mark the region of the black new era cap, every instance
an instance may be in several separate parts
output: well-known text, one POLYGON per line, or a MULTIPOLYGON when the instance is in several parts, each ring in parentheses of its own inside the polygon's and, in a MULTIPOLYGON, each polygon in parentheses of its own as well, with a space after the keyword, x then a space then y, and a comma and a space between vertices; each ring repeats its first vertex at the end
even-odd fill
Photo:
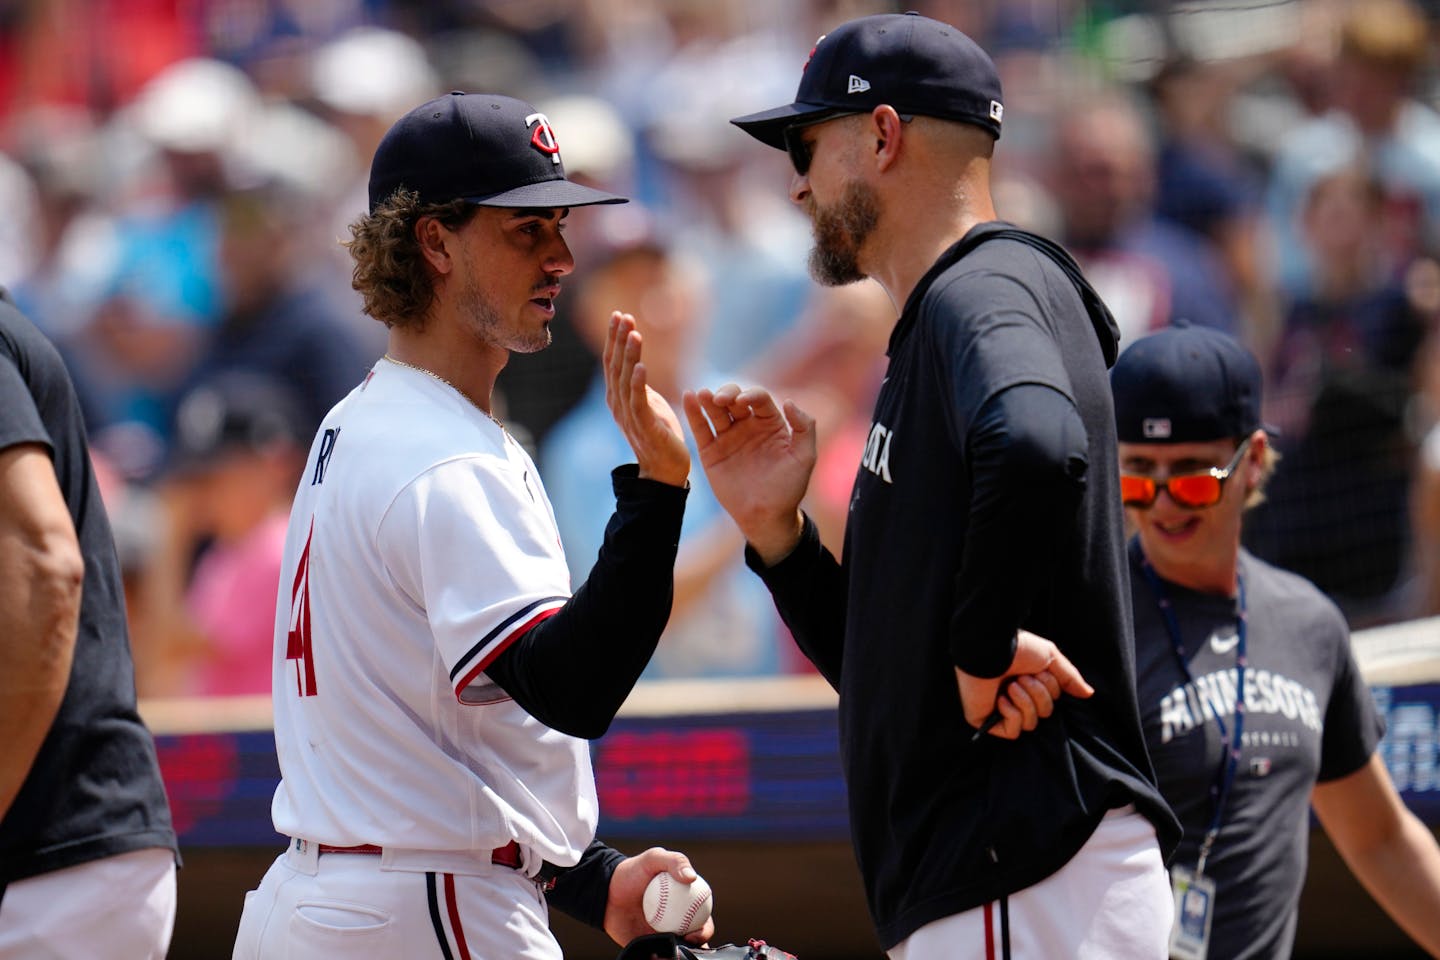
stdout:
POLYGON ((372 212, 401 187, 416 192, 423 203, 440 203, 461 199, 484 206, 557 208, 628 202, 623 198, 566 180, 557 137, 547 117, 525 101, 497 95, 454 92, 423 103, 398 120, 384 136, 373 158, 369 182, 369 207, 372 212))
POLYGON ((1262 375, 1258 361, 1238 340, 1218 330, 1181 322, 1139 339, 1121 354, 1110 374, 1119 441, 1139 443, 1187 443, 1246 437, 1262 426, 1260 415, 1262 375))
POLYGON ((794 103, 731 120, 762 143, 784 150, 783 129, 797 123, 819 120, 828 115, 867 111, 886 103, 902 114, 916 114, 966 122, 982 127, 999 139, 1003 114, 1001 84, 993 61, 974 41, 953 26, 913 13, 866 16, 848 22, 818 40, 803 71, 794 103))

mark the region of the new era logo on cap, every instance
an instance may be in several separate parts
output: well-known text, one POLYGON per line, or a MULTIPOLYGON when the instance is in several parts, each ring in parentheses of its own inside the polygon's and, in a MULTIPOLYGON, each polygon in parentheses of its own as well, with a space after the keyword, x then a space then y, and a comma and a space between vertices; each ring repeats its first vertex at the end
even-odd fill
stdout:
POLYGON ((848 87, 847 92, 852 94, 865 92, 871 90, 871 84, 864 79, 856 75, 850 74, 848 80, 848 87))
POLYGON ((1003 121, 1003 105, 998 101, 991 100, 989 115, 997 124, 1003 121))

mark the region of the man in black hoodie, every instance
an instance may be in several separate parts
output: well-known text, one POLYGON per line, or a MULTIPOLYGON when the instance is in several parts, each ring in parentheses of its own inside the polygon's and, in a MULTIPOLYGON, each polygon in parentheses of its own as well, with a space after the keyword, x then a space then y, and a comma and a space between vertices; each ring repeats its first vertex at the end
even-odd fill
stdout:
POLYGON ((796 169, 789 195, 814 221, 813 274, 831 286, 874 277, 901 310, 888 347, 889 365, 854 488, 841 564, 821 546, 814 526, 799 508, 815 459, 814 421, 793 403, 731 384, 686 395, 686 410, 710 484, 747 538, 747 560, 766 582, 799 645, 838 690, 853 839, 878 937, 892 958, 1026 956, 1164 957, 1173 907, 1162 860, 1179 838, 1177 822, 1156 789, 1136 706, 1131 620, 1107 368, 1117 355, 1116 324, 1068 255, 1053 243, 995 221, 988 168, 1003 116, 999 81, 990 58, 958 29, 917 15, 881 15, 850 21, 816 43, 793 103, 734 121, 759 141, 788 150, 796 169))

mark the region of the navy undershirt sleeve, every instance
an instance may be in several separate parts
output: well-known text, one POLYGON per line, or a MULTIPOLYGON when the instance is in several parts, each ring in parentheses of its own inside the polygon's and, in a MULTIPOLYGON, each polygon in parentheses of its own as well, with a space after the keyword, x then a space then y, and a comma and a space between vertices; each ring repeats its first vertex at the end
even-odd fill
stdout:
POLYGON ((838 690, 842 663, 847 589, 841 566, 821 541, 817 527, 809 516, 805 515, 801 538, 792 552, 772 566, 766 567, 756 552, 747 545, 744 558, 750 569, 758 574, 771 592, 781 617, 801 650, 830 684, 838 690))
POLYGON ((487 674, 532 716, 559 732, 587 739, 602 737, 651 657, 669 617, 673 598, 675 561, 688 489, 639 478, 634 464, 613 470, 612 481, 617 503, 591 575, 557 613, 539 623, 503 651, 487 669, 487 674))
POLYGON ((1037 592, 1044 588, 1060 545, 1056 536, 1073 525, 1073 515, 1080 505, 1088 467, 1086 430, 1071 400, 1055 388, 1034 383, 1022 383, 999 392, 984 403, 967 434, 972 494, 968 528, 950 627, 950 649, 954 664, 971 676, 1002 677, 1013 660, 1017 629, 1024 623, 1037 592))
POLYGON ((626 858, 623 854, 597 839, 590 844, 577 865, 561 874, 547 896, 550 905, 568 916, 591 927, 603 930, 610 881, 617 865, 626 858))

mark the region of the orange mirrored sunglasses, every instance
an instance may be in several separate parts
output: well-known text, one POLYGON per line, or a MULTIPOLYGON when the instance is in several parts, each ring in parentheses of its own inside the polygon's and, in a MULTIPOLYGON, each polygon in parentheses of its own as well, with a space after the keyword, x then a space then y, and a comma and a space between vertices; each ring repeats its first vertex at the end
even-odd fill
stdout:
POLYGON ((1121 472, 1120 479, 1122 501, 1126 507, 1148 508, 1153 504, 1162 489, 1167 491, 1174 502, 1187 509, 1198 509, 1213 506, 1222 499, 1224 485, 1237 468, 1251 445, 1251 440, 1247 439, 1237 449, 1230 463, 1222 469, 1214 467, 1194 473, 1174 475, 1158 481, 1153 477, 1121 472))

